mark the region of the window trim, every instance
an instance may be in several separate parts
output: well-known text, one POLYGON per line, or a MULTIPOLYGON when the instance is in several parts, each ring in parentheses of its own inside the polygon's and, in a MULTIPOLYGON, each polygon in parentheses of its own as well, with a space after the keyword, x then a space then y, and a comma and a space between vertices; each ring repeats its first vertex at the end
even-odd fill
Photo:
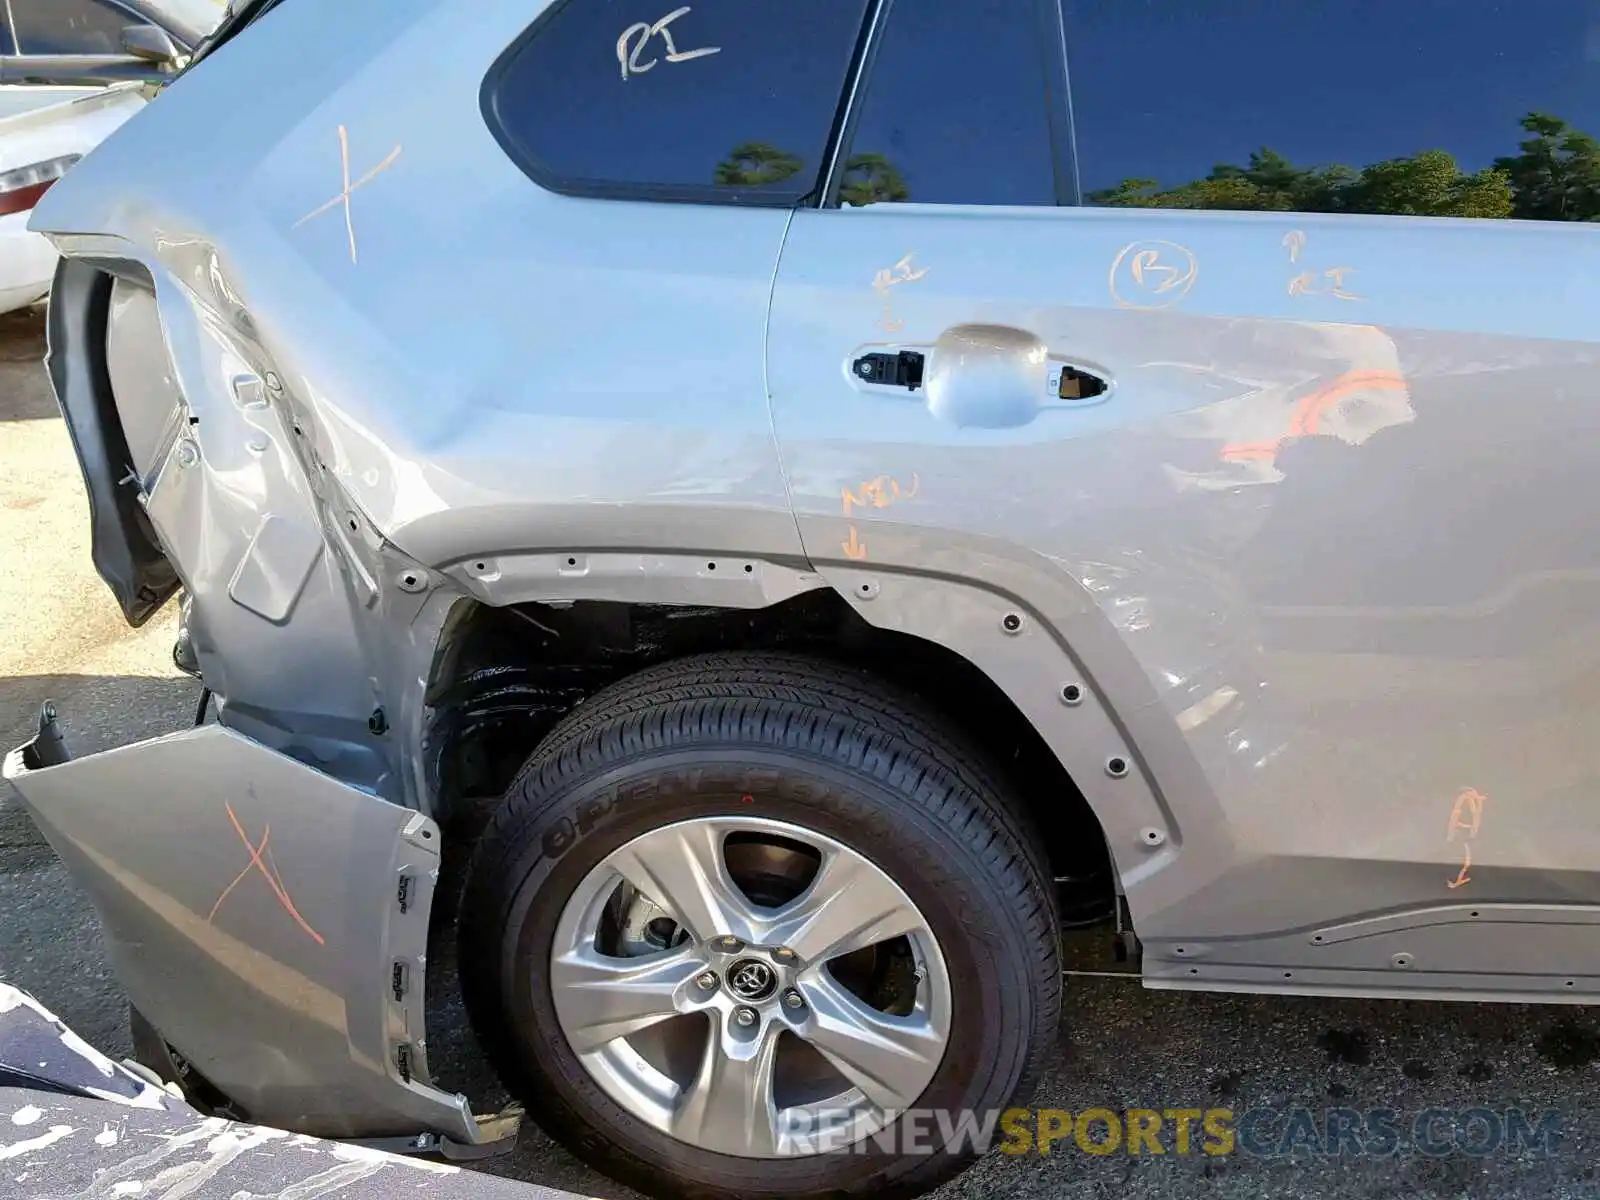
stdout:
POLYGON ((507 74, 524 49, 570 4, 585 0, 554 0, 494 59, 478 91, 480 112, 492 136, 511 161, 538 186, 551 193, 578 198, 696 204, 708 206, 791 209, 815 206, 837 148, 836 137, 843 121, 850 84, 856 77, 867 33, 886 0, 865 0, 862 21, 845 73, 845 81, 820 162, 806 192, 799 195, 733 191, 710 184, 649 184, 564 176, 548 167, 510 128, 497 106, 507 74))
POLYGON ((823 186, 816 206, 822 208, 837 208, 843 179, 843 164, 846 159, 846 149, 853 140, 862 104, 864 85, 874 67, 893 0, 874 0, 869 19, 864 29, 851 76, 841 101, 841 108, 830 141, 823 186))
MULTIPOLYGON (((1020 0, 1033 5, 1043 45, 1048 56, 1045 73, 1045 102, 1055 200, 1054 205, 1033 207, 1075 207, 1081 205, 1069 83, 1065 21, 1061 0, 1020 0)), ((840 195, 844 173, 842 165, 853 142, 857 122, 895 0, 877 0, 868 38, 846 96, 848 110, 841 123, 840 136, 832 145, 825 187, 819 208, 842 210, 840 195)), ((961 205, 932 203, 931 207, 966 207, 961 205)))
MULTIPOLYGON (((24 53, 16 36, 14 14, 11 0, 5 0, 7 13, 11 21, 10 29, 11 41, 14 53, 11 57, 22 60, 72 60, 85 63, 102 64, 119 63, 131 60, 135 56, 119 53, 108 54, 44 53, 24 53)), ((128 19, 126 25, 149 25, 162 30, 181 47, 183 42, 162 24, 116 0, 89 0, 89 3, 118 12, 128 19)))

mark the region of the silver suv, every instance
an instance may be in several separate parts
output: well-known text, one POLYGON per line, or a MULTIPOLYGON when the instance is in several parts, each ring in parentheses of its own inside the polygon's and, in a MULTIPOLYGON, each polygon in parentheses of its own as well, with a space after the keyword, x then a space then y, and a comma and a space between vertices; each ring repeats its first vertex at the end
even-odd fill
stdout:
POLYGON ((1600 153, 1586 132, 1600 87, 1587 2, 1550 0, 1537 19, 1497 3, 1239 7, 1177 0, 691 0, 441 0, 346 6, 247 0, 184 76, 45 197, 33 222, 66 256, 52 295, 50 367, 93 503, 95 563, 134 625, 183 591, 180 661, 200 675, 216 719, 169 737, 71 761, 50 713, 7 767, 47 836, 96 900, 150 1060, 259 1123, 471 1155, 504 1142, 518 1114, 482 1117, 429 1073, 426 996, 459 975, 473 1026, 513 1096, 575 1152, 646 1191, 732 1198, 913 1195, 960 1169, 971 1143, 912 1154, 898 1134, 911 1112, 992 1114, 1027 1095, 1062 1013, 1061 917, 1119 930, 1148 987, 1531 1001, 1600 1000, 1600 824, 1589 818, 1600 754, 1600 537, 1591 511, 1599 409, 1600 153))

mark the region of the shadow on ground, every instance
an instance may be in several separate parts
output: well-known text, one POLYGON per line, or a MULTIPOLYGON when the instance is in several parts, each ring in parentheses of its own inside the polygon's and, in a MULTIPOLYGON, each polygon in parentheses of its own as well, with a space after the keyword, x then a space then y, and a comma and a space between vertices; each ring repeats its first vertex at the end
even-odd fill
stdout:
POLYGON ((0 421, 59 418, 60 414, 45 374, 38 367, 46 352, 45 322, 43 308, 33 308, 0 315, 0 421))

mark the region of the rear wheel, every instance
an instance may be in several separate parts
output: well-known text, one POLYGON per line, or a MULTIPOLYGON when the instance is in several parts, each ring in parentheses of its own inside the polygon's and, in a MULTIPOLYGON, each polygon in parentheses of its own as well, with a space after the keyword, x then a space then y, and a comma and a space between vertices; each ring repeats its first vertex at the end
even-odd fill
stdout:
POLYGON ((968 1109, 982 1122, 1029 1090, 1058 1018, 1060 975, 1047 875, 1026 822, 975 755, 928 713, 855 671, 782 655, 723 654, 654 667, 590 699, 557 728, 528 761, 475 852, 460 913, 463 985, 472 1018, 502 1076, 540 1124, 597 1167, 651 1193, 749 1198, 916 1194, 959 1170, 980 1146, 943 1137, 968 1109), (920 1124, 920 1142, 905 1110, 945 1110, 920 1124))

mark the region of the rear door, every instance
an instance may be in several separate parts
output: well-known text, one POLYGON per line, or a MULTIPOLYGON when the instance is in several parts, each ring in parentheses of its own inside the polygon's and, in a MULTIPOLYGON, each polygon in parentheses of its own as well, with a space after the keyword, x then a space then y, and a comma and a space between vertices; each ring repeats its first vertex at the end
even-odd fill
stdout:
MULTIPOLYGON (((851 109, 832 206, 795 213, 774 290, 767 361, 777 433, 807 552, 821 568, 959 578, 998 589, 1061 633, 1073 612, 1072 650, 1135 738, 1136 766, 1173 812, 1173 826, 1114 846, 1153 974, 1187 982, 1277 984, 1263 964, 1311 960, 1331 973, 1295 978, 1332 987, 1413 963, 1394 931, 1427 924, 1440 939, 1429 971, 1476 973, 1485 941, 1436 933, 1484 901, 1600 904, 1600 825, 1572 818, 1600 772, 1593 727, 1600 716, 1600 549, 1590 501, 1600 420, 1600 225, 1600 80, 1586 0, 1552 0, 1536 20, 1496 3, 1269 5, 1230 0, 1069 0, 1054 34, 1022 3, 892 0, 851 109), (1203 971, 1176 944, 1218 934, 1235 937, 1203 971), (1314 939, 1303 930, 1348 925, 1360 935, 1314 939), (1064 40, 1072 103, 1057 85, 1064 40), (1051 137, 1071 111, 1071 151, 1051 137)), ((1579 945, 1563 933, 1494 961, 1524 982, 1579 945)), ((1125 797, 1110 771, 1076 779, 1105 819, 1125 797)), ((1042 730, 1060 750, 1078 738, 1072 709, 1058 704, 1042 730)), ((996 622, 978 641, 1003 669, 1005 633, 996 622)), ((1542 911, 1519 908, 1511 921, 1543 924, 1542 911)))
POLYGON ((150 23, 144 18, 110 0, 5 0, 12 22, 14 45, 6 49, 8 56, 0 60, 0 82, 28 85, 73 86, 98 86, 122 80, 156 80, 164 77, 157 66, 122 52, 122 32, 128 26, 150 23))

